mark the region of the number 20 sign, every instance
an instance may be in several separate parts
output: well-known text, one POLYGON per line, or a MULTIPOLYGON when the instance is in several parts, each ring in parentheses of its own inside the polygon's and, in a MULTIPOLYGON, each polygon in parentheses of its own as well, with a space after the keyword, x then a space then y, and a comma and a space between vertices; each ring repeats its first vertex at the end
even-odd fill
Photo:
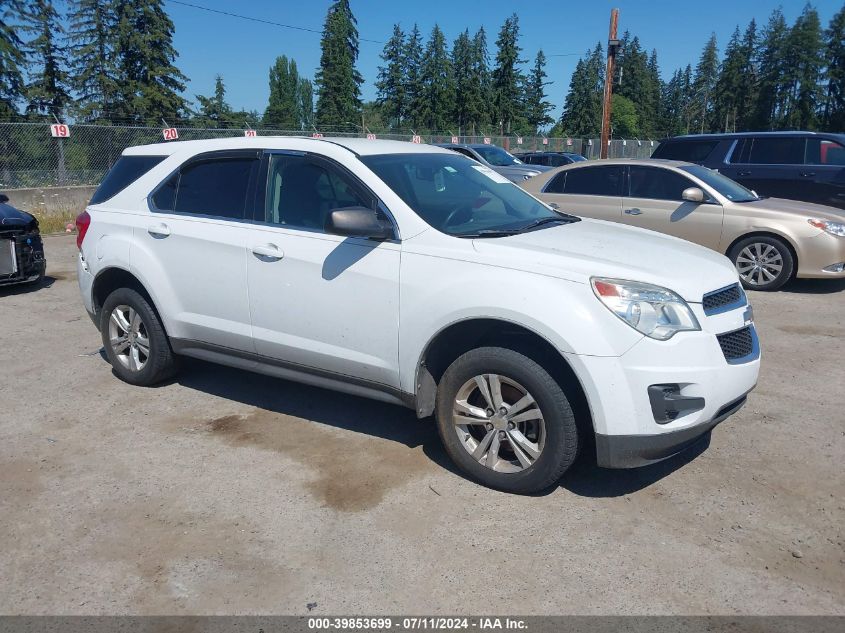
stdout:
POLYGON ((64 124, 52 124, 50 127, 52 137, 61 138, 66 138, 70 136, 70 129, 68 125, 64 124))
POLYGON ((164 128, 162 132, 164 140, 168 141, 173 140, 178 140, 178 132, 176 128, 164 128))

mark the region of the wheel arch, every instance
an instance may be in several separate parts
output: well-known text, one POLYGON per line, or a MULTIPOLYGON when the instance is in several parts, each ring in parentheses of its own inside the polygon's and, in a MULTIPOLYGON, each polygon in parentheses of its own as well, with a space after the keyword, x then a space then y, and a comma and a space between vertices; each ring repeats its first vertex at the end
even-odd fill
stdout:
POLYGON ((732 251, 738 243, 746 239, 754 237, 766 237, 778 240, 784 243, 790 251, 790 253, 793 258, 793 277, 796 273, 799 266, 799 261, 796 247, 791 238, 784 234, 771 229, 769 230, 760 230, 748 232, 741 235, 732 241, 729 245, 724 254, 729 257, 732 251))
POLYGON ((98 272, 93 282, 91 291, 92 297, 92 305, 99 328, 100 324, 102 306, 106 299, 111 293, 120 288, 131 288, 143 296, 149 303, 167 333, 166 327, 152 295, 138 277, 126 269, 118 266, 111 266, 98 272))
POLYGON ((482 317, 472 317, 453 322, 434 334, 423 349, 416 366, 416 389, 415 406, 418 418, 422 418, 433 414, 438 386, 444 372, 459 356, 475 348, 489 346, 504 347, 522 353, 544 367, 563 389, 573 409, 580 429, 589 432, 585 435, 592 438, 594 431, 592 417, 585 389, 573 368, 555 346, 539 333, 520 324, 498 318, 482 317))

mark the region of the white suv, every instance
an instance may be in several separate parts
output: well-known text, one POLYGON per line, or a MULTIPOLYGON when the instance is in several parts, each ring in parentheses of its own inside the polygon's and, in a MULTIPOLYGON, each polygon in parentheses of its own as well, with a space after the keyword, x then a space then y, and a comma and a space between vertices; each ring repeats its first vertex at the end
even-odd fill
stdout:
POLYGON ((158 144, 127 149, 78 220, 78 278, 84 305, 101 331, 106 353, 118 377, 133 384, 152 385, 171 375, 181 354, 412 407, 421 419, 433 414, 450 457, 471 477, 491 487, 527 494, 556 483, 585 445, 604 467, 632 467, 665 459, 692 444, 741 407, 758 378, 760 351, 748 303, 731 261, 710 250, 658 233, 557 213, 488 168, 446 149, 392 141, 258 137, 158 144))

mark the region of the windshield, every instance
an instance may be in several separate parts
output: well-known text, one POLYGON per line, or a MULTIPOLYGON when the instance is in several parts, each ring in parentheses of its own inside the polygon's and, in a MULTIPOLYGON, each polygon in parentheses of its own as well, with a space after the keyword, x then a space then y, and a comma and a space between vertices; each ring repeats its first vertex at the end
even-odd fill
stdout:
POLYGON ((363 156, 359 159, 382 180, 429 225, 441 232, 459 237, 493 237, 556 224, 577 221, 575 217, 555 212, 491 169, 465 157, 450 153, 413 153, 363 156))
POLYGON ((523 165, 524 163, 505 150, 495 146, 482 146, 473 148, 485 161, 494 166, 502 166, 523 165))
POLYGON ((746 202, 755 201, 761 199, 755 193, 718 172, 698 165, 684 166, 681 169, 701 180, 714 189, 724 197, 733 202, 746 202))

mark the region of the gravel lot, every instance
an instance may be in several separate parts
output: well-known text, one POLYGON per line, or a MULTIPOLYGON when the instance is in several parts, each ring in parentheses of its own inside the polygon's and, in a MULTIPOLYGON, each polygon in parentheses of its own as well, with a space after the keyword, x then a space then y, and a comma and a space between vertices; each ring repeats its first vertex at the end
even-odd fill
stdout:
POLYGON ((840 390, 845 386, 845 282, 795 282, 780 293, 751 295, 764 351, 762 377, 746 408, 716 429, 708 450, 637 471, 602 471, 584 460, 547 496, 515 497, 479 487, 451 471, 432 424, 418 421, 409 410, 198 362, 187 362, 176 382, 149 390, 118 382, 99 353, 100 337, 82 308, 75 279, 73 236, 47 237, 48 277, 39 289, 0 290, 0 614, 306 614, 369 614, 392 613, 595 614, 845 614, 845 417, 840 390))

